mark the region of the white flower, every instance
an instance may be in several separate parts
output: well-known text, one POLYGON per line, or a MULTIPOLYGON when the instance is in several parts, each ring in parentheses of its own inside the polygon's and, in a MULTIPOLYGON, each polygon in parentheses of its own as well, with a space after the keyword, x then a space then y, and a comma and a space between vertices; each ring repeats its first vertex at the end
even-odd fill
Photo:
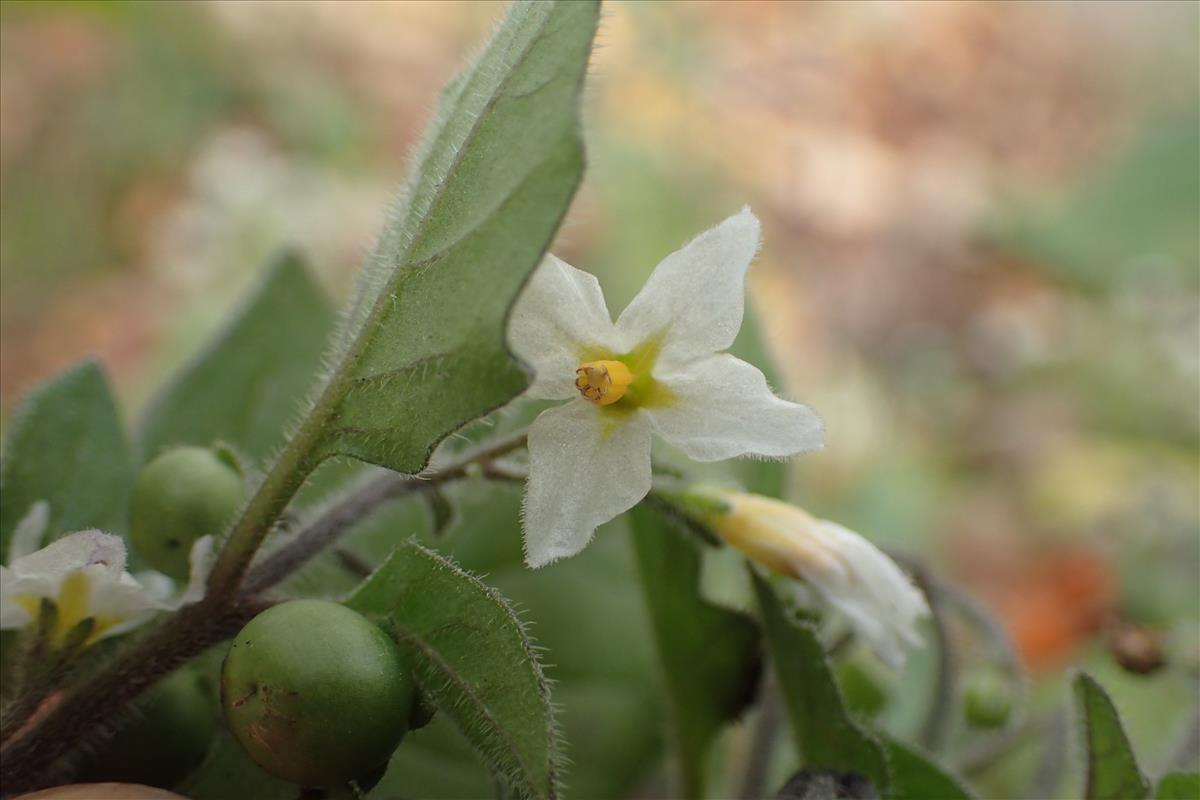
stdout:
POLYGON ((922 644, 916 626, 919 619, 930 614, 923 594, 915 588, 904 572, 885 554, 861 536, 837 523, 816 519, 799 508, 774 499, 751 494, 728 492, 717 497, 725 506, 707 520, 726 542, 771 571, 808 582, 828 605, 845 616, 854 630, 884 662, 897 669, 902 667, 908 650, 922 644))
POLYGON ((61 644, 72 629, 89 618, 94 621, 84 644, 131 629, 157 610, 171 610, 203 598, 206 577, 214 558, 211 536, 197 540, 190 553, 191 573, 188 589, 173 601, 164 590, 162 576, 150 572, 141 581, 125 571, 126 549, 121 538, 92 529, 61 537, 44 548, 34 551, 43 536, 48 515, 46 503, 38 502, 18 525, 11 540, 8 567, 0 566, 0 629, 23 628, 38 618, 43 598, 54 602, 58 614, 50 636, 55 645, 61 644))
POLYGON ((662 260, 636 298, 613 324, 596 278, 550 255, 542 262, 514 308, 508 336, 516 354, 536 369, 528 397, 571 401, 542 413, 529 430, 530 471, 524 509, 526 561, 536 567, 577 553, 587 545, 597 527, 637 504, 651 489, 651 436, 655 433, 696 461, 716 461, 744 455, 779 458, 818 448, 822 440, 820 420, 809 408, 775 397, 760 370, 723 351, 733 343, 742 323, 746 272, 758 249, 760 225, 748 207, 662 260))

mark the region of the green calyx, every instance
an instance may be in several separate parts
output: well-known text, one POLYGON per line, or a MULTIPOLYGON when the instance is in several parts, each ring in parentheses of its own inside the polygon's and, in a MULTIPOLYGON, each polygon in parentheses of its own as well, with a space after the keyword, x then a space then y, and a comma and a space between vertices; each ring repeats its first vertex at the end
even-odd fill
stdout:
POLYGON ((656 493, 679 511, 695 522, 714 527, 733 508, 727 498, 728 491, 710 484, 692 484, 677 488, 656 487, 656 493))

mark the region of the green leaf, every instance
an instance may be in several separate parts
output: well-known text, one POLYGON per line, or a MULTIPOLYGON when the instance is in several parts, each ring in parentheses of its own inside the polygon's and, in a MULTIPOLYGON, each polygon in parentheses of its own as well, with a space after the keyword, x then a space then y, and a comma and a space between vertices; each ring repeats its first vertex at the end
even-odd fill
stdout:
POLYGON ((963 785, 961 781, 914 748, 887 737, 884 742, 890 767, 892 800, 929 800, 934 797, 938 800, 971 800, 976 796, 963 785))
POLYGON ((559 744, 547 683, 533 647, 519 619, 500 594, 431 551, 411 542, 399 546, 390 558, 346 602, 360 612, 381 619, 397 639, 412 654, 415 674, 420 688, 444 715, 452 719, 496 776, 512 787, 521 797, 548 798, 556 796, 559 744))
POLYGON ((1081 736, 1086 746, 1087 764, 1085 797, 1089 800, 1141 800, 1150 793, 1150 785, 1140 769, 1111 699, 1097 681, 1089 675, 1081 672, 1075 677, 1073 685, 1080 714, 1081 736))
POLYGON ((761 671, 761 647, 756 623, 745 615, 715 606, 702 599, 699 593, 701 558, 694 539, 687 539, 656 511, 642 503, 629 514, 643 591, 653 627, 668 700, 670 733, 680 760, 682 797, 699 798, 704 797, 706 754, 713 738, 723 725, 737 717, 752 701, 761 671))
POLYGON ((762 614, 764 632, 776 674, 785 702, 802 766, 809 768, 858 773, 868 779, 883 797, 888 796, 890 782, 886 755, 880 743, 857 726, 848 714, 814 627, 807 623, 790 619, 771 586, 761 577, 752 572, 755 591, 762 614))
POLYGON ((46 542, 60 534, 94 527, 121 535, 127 528, 128 502, 134 476, 133 460, 114 399, 100 366, 94 361, 84 361, 31 390, 9 421, 0 462, 0 558, 7 558, 9 540, 16 525, 36 501, 45 500, 50 505, 46 542))
POLYGON ((144 458, 153 458, 162 448, 178 444, 210 445, 218 440, 231 443, 242 453, 260 462, 282 443, 283 429, 296 415, 315 380, 329 336, 334 327, 335 313, 327 297, 311 278, 298 255, 290 252, 276 260, 259 289, 211 342, 174 376, 148 408, 141 422, 140 436, 144 458))
POLYGON ((1194 800, 1200 796, 1200 772, 1179 772, 1166 775, 1159 782, 1155 796, 1156 800, 1194 800))
POLYGON ((529 385, 526 371, 506 348, 505 331, 508 312, 528 276, 547 250, 582 176, 584 163, 579 118, 580 94, 599 9, 595 2, 516 3, 474 66, 448 87, 403 201, 393 212, 378 247, 365 268, 341 338, 335 373, 323 399, 327 416, 313 456, 346 455, 408 473, 421 471, 437 443, 453 431, 513 399, 529 385))

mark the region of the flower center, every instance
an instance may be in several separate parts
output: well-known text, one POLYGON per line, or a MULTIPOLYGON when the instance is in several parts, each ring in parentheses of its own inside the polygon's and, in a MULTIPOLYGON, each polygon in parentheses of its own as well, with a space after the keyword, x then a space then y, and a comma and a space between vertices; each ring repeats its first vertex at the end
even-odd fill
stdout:
POLYGON ((583 363, 577 368, 575 384, 580 393, 588 400, 600 406, 606 406, 615 403, 625 395, 634 378, 633 374, 624 362, 617 360, 598 360, 583 363))

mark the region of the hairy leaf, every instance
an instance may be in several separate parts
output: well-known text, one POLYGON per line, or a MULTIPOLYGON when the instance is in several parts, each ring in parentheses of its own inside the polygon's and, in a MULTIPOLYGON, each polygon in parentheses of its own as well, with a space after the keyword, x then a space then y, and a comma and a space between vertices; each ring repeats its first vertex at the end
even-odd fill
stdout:
POLYGON ((892 800, 929 800, 934 797, 940 800, 971 800, 975 795, 956 777, 915 749, 894 739, 887 738, 884 743, 890 768, 892 800))
POLYGON ((118 535, 126 531, 129 495, 134 477, 134 463, 113 396, 99 364, 87 360, 58 375, 31 391, 14 413, 8 424, 0 465, 0 559, 7 558, 9 540, 16 525, 36 501, 45 500, 50 505, 46 542, 62 533, 95 527, 118 535))
POLYGON ((259 289, 208 345, 177 373, 150 405, 142 420, 140 434, 143 456, 151 459, 164 447, 180 444, 209 445, 218 440, 233 444, 239 452, 260 461, 281 443, 284 428, 298 412, 319 371, 323 352, 334 325, 335 311, 319 287, 313 282, 298 255, 289 253, 276 260, 259 289))
POLYGON ((412 656, 415 675, 423 693, 452 720, 498 777, 522 796, 545 799, 556 795, 559 743, 547 685, 538 658, 520 620, 500 594, 431 551, 411 542, 402 545, 346 602, 352 608, 380 620, 412 656))
POLYGON ((869 780, 882 797, 888 795, 890 782, 886 756, 881 744, 857 726, 849 715, 814 628, 810 624, 790 619, 771 586, 756 573, 751 573, 763 620, 763 630, 792 727, 801 762, 807 768, 859 773, 869 780))
POLYGON ((670 734, 680 759, 682 796, 688 798, 704 797, 706 757, 710 742, 724 724, 734 719, 752 702, 761 670, 761 648, 757 626, 748 616, 709 604, 699 594, 701 559, 693 538, 685 539, 665 518, 644 503, 631 512, 634 545, 645 598, 652 622, 670 710, 670 734))
POLYGON ((579 123, 580 92, 597 20, 596 2, 516 3, 474 66, 447 88, 407 192, 392 214, 378 246, 363 271, 355 302, 346 318, 335 369, 325 396, 327 417, 313 457, 344 454, 411 474, 423 469, 435 445, 448 434, 516 397, 528 384, 527 372, 507 350, 505 330, 508 311, 528 276, 546 251, 584 171, 579 123))
POLYGON ((1159 783, 1155 795, 1156 800, 1194 800, 1200 796, 1200 772, 1179 772, 1165 775, 1159 783))
POLYGON ((1140 770, 1112 700, 1094 678, 1082 672, 1075 676, 1073 685, 1078 705, 1082 739, 1087 756, 1085 797, 1089 800, 1141 800, 1149 794, 1150 785, 1140 770))

